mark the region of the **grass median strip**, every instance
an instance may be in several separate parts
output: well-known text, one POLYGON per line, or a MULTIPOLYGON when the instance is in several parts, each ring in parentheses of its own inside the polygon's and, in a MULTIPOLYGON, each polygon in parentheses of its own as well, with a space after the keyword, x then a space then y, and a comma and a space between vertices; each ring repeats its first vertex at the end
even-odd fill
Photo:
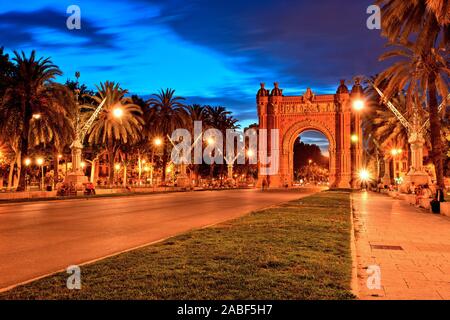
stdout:
POLYGON ((350 196, 348 192, 337 192, 329 191, 253 213, 247 216, 212 227, 194 231, 172 238, 160 243, 132 251, 81 267, 81 290, 70 290, 66 288, 67 273, 61 273, 21 286, 0 294, 0 299, 353 299, 350 289, 351 271, 350 236, 350 196))

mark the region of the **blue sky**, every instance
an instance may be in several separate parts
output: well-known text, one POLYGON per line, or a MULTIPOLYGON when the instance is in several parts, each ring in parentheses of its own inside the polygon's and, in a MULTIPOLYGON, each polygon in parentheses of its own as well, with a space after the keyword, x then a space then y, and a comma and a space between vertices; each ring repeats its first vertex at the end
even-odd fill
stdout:
POLYGON ((131 0, 127 1, 85 0, 4 1, 0 9, 0 43, 7 51, 36 49, 39 56, 49 56, 65 72, 60 81, 72 78, 76 70, 81 72, 81 81, 91 87, 103 80, 115 80, 132 93, 149 95, 161 88, 172 87, 180 95, 187 97, 190 103, 223 105, 232 110, 243 126, 256 121, 255 95, 262 80, 270 89, 273 82, 278 81, 286 94, 301 94, 308 86, 318 93, 335 92, 341 78, 349 79, 359 74, 372 75, 382 69, 377 59, 383 48, 384 42, 379 31, 366 29, 366 8, 375 1, 357 0, 280 0, 276 1, 268 0, 131 0), (77 5, 81 8, 82 30, 66 29, 67 9, 68 5, 77 5))

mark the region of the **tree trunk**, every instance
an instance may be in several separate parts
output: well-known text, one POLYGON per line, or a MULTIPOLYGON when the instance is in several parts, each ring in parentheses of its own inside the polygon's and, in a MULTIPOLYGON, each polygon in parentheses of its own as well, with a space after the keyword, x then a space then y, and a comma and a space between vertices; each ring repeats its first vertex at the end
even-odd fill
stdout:
POLYGON ((56 186, 56 185, 59 181, 59 157, 58 159, 59 154, 58 150, 54 150, 53 163, 54 176, 53 179, 53 187, 55 190, 56 186))
MULTIPOLYGON (((20 151, 21 159, 26 159, 28 156, 28 152, 29 144, 28 140, 30 128, 30 123, 32 116, 32 110, 29 104, 25 103, 24 108, 25 112, 24 119, 24 123, 23 130, 21 135, 20 144, 20 151)), ((20 170, 19 179, 19 183, 16 191, 25 191, 26 185, 26 170, 20 170)), ((26 100, 31 101, 27 95, 26 100)), ((18 162, 18 166, 22 165, 18 162)))
POLYGON ((8 177, 7 190, 12 190, 13 186, 13 178, 15 165, 16 163, 16 159, 14 159, 10 164, 10 169, 8 177))
POLYGON ((114 181, 114 169, 115 171, 114 164, 114 152, 110 150, 108 150, 109 171, 109 183, 110 189, 113 185, 114 181))
MULTIPOLYGON (((22 158, 20 150, 19 153, 18 152, 16 160, 17 172, 16 177, 13 181, 13 188, 17 188, 19 182, 17 178, 20 174, 22 170, 22 158)), ((27 169, 23 169, 25 172, 25 176, 29 175, 27 169)))
POLYGON ((162 165, 162 183, 165 184, 166 182, 166 175, 167 157, 167 152, 165 146, 163 150, 162 165))
MULTIPOLYGON (((26 185, 26 170, 22 170, 20 171, 19 180, 19 185, 18 183, 17 191, 25 191, 26 185)), ((28 155, 28 139, 21 138, 21 147, 20 149, 24 159, 26 159, 28 155)))
POLYGON ((443 165, 441 131, 441 118, 438 111, 437 90, 435 81, 437 77, 433 74, 428 77, 428 94, 429 116, 430 120, 431 140, 432 150, 431 154, 435 168, 436 177, 438 186, 442 188, 445 188, 444 182, 443 165))
POLYGON ((95 170, 97 160, 96 159, 96 158, 92 160, 91 165, 90 182, 94 184, 95 178, 96 168, 95 170))

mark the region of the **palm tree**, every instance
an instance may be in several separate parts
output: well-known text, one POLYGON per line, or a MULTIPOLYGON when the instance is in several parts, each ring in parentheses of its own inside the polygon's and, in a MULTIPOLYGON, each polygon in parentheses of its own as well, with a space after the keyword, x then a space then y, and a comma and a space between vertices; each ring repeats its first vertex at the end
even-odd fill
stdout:
MULTIPOLYGON (((227 111, 225 107, 221 106, 214 106, 216 107, 206 106, 207 124, 211 127, 217 129, 221 132, 224 137, 226 136, 226 129, 236 129, 239 127, 237 119, 232 116, 230 111, 227 111)), ((215 162, 210 167, 210 178, 212 178, 214 172, 215 162)), ((223 163, 220 167, 220 176, 222 176, 224 169, 223 163)))
MULTIPOLYGON (((187 127, 190 131, 192 136, 195 140, 194 129, 194 121, 198 121, 202 122, 202 131, 208 127, 207 121, 208 115, 206 111, 206 107, 197 104, 193 104, 186 107, 186 114, 185 119, 187 127)), ((196 186, 198 184, 199 178, 199 173, 200 165, 195 163, 190 166, 194 173, 196 186)), ((192 141, 198 143, 202 144, 202 141, 196 141, 198 142, 192 141)))
POLYGON ((2 100, 3 96, 4 93, 7 87, 9 86, 14 68, 14 67, 13 63, 9 60, 9 55, 4 53, 4 48, 0 46, 0 101, 2 100))
POLYGON ((109 167, 109 184, 112 185, 114 181, 114 164, 120 145, 135 142, 140 139, 140 132, 144 122, 142 118, 142 111, 140 107, 131 103, 131 98, 125 96, 128 91, 120 88, 119 84, 107 81, 97 86, 98 94, 91 97, 99 105, 106 97, 106 101, 97 119, 92 126, 88 135, 88 142, 91 144, 99 144, 104 145, 108 153, 109 167))
MULTIPOLYGON (((387 81, 386 94, 389 96, 407 87, 407 110, 412 111, 413 104, 419 104, 422 100, 426 99, 427 101, 431 133, 432 157, 436 172, 437 182, 439 186, 444 187, 443 166, 443 148, 442 144, 441 115, 438 111, 438 94, 445 100, 448 93, 448 87, 447 80, 450 74, 448 54, 434 48, 424 49, 415 46, 411 43, 407 42, 402 45, 396 45, 397 48, 382 55, 380 59, 383 60, 390 58, 395 58, 396 62, 390 67, 380 74, 377 80, 378 82, 383 81, 387 81)), ((423 107, 417 107, 419 113, 423 112, 423 107)))
POLYGON ((386 36, 391 42, 403 42, 409 39, 411 35, 417 35, 416 40, 417 47, 427 48, 434 47, 437 41, 443 39, 441 44, 445 46, 450 38, 450 29, 447 27, 450 22, 450 3, 446 0, 414 0, 410 1, 398 0, 377 0, 377 4, 381 6, 382 24, 382 35, 386 36))
POLYGON ((163 166, 162 173, 162 179, 165 183, 166 175, 166 167, 168 160, 168 151, 169 145, 167 140, 167 136, 170 136, 175 129, 184 127, 185 121, 185 106, 182 101, 186 100, 183 97, 175 96, 175 90, 171 89, 161 89, 158 93, 153 95, 147 102, 150 108, 146 126, 148 131, 151 135, 160 136, 165 141, 163 149, 163 153, 162 162, 163 166))
MULTIPOLYGON (((30 56, 26 57, 25 53, 14 52, 15 56, 13 60, 15 64, 10 86, 6 89, 1 107, 1 113, 0 118, 7 122, 6 126, 15 126, 15 130, 19 138, 19 149, 22 158, 27 158, 30 145, 30 142, 44 142, 49 139, 43 140, 44 136, 40 133, 32 130, 38 126, 35 122, 43 120, 50 123, 56 115, 64 117, 68 112, 64 97, 67 97, 62 86, 53 82, 56 76, 63 75, 58 67, 51 62, 50 58, 45 58, 36 59, 35 51, 32 51, 30 56)), ((18 190, 25 190, 25 170, 20 170, 20 174, 18 190)))
MULTIPOLYGON (((450 38, 450 29, 448 26, 450 22, 450 2, 447 0, 416 0, 412 1, 396 0, 378 0, 377 3, 381 6, 383 19, 382 24, 383 34, 388 38, 391 43, 404 43, 412 37, 415 39, 414 47, 409 46, 416 54, 419 58, 416 63, 421 65, 420 70, 411 69, 418 73, 417 77, 422 79, 421 84, 423 89, 427 89, 428 92, 424 91, 423 95, 428 97, 429 116, 431 128, 431 136, 433 159, 435 166, 438 185, 444 187, 443 172, 440 116, 437 111, 438 107, 438 100, 437 95, 438 91, 443 92, 445 83, 439 83, 440 64, 442 67, 442 60, 436 63, 436 59, 439 59, 439 48, 443 48, 448 50, 448 42, 450 38)), ((444 63, 447 67, 448 71, 448 63, 444 63)), ((441 97, 445 99, 446 95, 441 97)), ((444 62, 448 61, 448 58, 444 62)))

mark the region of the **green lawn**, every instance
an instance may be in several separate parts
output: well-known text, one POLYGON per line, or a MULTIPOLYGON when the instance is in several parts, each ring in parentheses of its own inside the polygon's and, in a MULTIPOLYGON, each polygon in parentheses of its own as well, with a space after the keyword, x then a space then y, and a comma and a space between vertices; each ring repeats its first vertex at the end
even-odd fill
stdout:
POLYGON ((93 264, 81 267, 82 290, 68 290, 65 285, 68 274, 62 273, 21 286, 0 295, 0 299, 350 299, 354 298, 350 291, 351 269, 350 238, 350 193, 330 191, 268 209, 213 227, 187 233, 157 244, 109 258, 93 264))

